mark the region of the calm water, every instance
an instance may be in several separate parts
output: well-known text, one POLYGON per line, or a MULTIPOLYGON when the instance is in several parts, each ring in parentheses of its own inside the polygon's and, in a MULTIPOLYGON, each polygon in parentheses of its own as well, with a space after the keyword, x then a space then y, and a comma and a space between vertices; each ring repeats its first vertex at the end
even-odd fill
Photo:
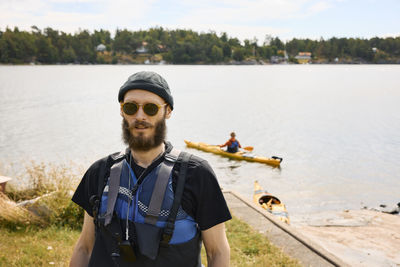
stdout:
POLYGON ((181 149, 185 149, 184 139, 219 144, 227 140, 231 131, 235 131, 243 146, 255 146, 255 154, 269 156, 275 155, 285 158, 279 170, 261 164, 235 161, 194 150, 189 151, 207 159, 213 167, 223 188, 237 191, 246 197, 252 197, 253 180, 258 180, 263 187, 278 196, 286 203, 293 221, 306 220, 312 213, 325 210, 358 209, 363 206, 376 207, 380 204, 393 205, 400 201, 400 66, 389 65, 381 66, 364 65, 360 66, 288 66, 0 66, 0 162, 6 170, 11 162, 15 168, 29 160, 52 162, 78 162, 86 168, 96 159, 123 148, 120 135, 121 121, 117 99, 118 89, 130 74, 142 70, 153 70, 164 76, 170 84, 176 103, 173 116, 168 122, 168 139, 181 149))

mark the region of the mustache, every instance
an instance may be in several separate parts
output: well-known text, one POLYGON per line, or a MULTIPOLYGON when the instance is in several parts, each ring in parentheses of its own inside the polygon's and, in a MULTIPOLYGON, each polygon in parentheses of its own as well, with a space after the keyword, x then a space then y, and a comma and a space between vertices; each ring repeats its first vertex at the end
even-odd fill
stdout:
POLYGON ((128 124, 126 121, 126 125, 124 122, 124 127, 128 129, 132 129, 138 127, 146 127, 150 128, 154 126, 150 123, 145 121, 136 121, 131 124, 128 124))
POLYGON ((147 122, 140 121, 136 122, 132 122, 131 127, 129 125, 127 121, 123 117, 122 124, 122 136, 123 142, 129 146, 132 149, 140 151, 145 151, 158 146, 158 145, 162 144, 165 139, 166 133, 166 129, 165 118, 164 118, 157 122, 153 126, 151 123, 147 122), (145 137, 141 135, 135 136, 132 135, 132 130, 129 129, 133 128, 138 126, 142 126, 150 127, 154 128, 153 136, 145 137))

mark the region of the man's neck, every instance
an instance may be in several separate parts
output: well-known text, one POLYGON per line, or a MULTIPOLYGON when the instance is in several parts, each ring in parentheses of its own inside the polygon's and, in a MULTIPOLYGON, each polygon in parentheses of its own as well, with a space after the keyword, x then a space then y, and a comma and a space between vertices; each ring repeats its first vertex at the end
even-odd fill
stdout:
POLYGON ((144 151, 139 151, 131 149, 131 153, 133 158, 138 165, 144 168, 146 168, 161 154, 165 151, 165 146, 163 142, 160 146, 144 151))

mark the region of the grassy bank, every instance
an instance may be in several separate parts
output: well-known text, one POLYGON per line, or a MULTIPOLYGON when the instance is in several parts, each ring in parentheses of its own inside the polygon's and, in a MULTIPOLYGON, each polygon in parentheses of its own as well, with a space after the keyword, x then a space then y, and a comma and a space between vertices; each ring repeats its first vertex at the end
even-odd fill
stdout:
MULTIPOLYGON (((0 266, 67 266, 75 243, 79 235, 84 211, 70 201, 71 194, 77 183, 65 181, 77 181, 77 176, 64 167, 56 166, 49 166, 38 164, 29 168, 28 174, 30 181, 29 186, 22 189, 12 185, 5 195, 0 194, 0 266), (33 198, 37 201, 30 201, 25 205, 16 204, 33 198)), ((231 266, 300 266, 297 262, 291 259, 279 249, 271 244, 266 237, 258 233, 245 223, 235 218, 226 223, 227 235, 231 250, 231 266)), ((202 253, 202 262, 206 263, 204 247, 202 253)))
POLYGON ((58 266, 68 266, 69 260, 72 253, 73 247, 78 237, 80 232, 79 230, 63 227, 49 227, 41 229, 32 228, 20 230, 12 230, 2 227, 4 228, 0 228, 0 266, 47 266, 51 265, 58 266))
MULTIPOLYGON (((51 265, 60 266, 68 266, 75 242, 79 236, 80 230, 67 227, 61 227, 51 226, 44 228, 39 228, 33 227, 16 230, 12 230, 4 227, 0 227, 0 266, 47 266, 51 265)), ((300 266, 297 262, 291 259, 279 249, 270 244, 268 240, 263 236, 257 233, 246 224, 235 218, 227 223, 227 234, 231 250, 231 266, 261 266, 300 266)), ((203 247, 202 252, 202 262, 206 264, 206 255, 203 247)))

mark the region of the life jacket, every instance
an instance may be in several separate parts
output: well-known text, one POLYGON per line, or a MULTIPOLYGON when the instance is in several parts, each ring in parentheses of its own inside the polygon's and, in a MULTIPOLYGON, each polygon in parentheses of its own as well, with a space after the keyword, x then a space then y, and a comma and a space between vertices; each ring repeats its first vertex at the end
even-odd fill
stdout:
POLYGON ((184 186, 187 167, 190 155, 173 149, 170 153, 166 154, 164 160, 144 177, 138 179, 127 161, 124 152, 113 156, 114 161, 97 207, 95 220, 96 228, 96 234, 95 243, 90 261, 89 266, 189 266, 197 267, 201 266, 200 255, 201 243, 200 232, 194 219, 183 210, 180 204, 184 186), (175 194, 172 187, 172 169, 176 161, 181 161, 180 173, 177 181, 175 194))
POLYGON ((233 141, 231 141, 227 148, 227 151, 231 153, 234 153, 238 151, 239 144, 237 140, 233 141))

